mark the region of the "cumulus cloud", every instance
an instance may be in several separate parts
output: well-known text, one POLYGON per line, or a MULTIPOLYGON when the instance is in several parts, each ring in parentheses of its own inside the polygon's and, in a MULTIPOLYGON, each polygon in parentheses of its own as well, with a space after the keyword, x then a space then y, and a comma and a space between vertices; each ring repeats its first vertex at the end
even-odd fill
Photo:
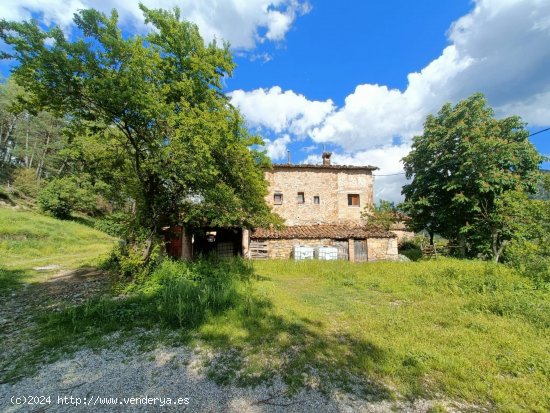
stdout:
POLYGON ((370 84, 360 85, 346 98, 344 106, 328 116, 324 123, 313 130, 311 136, 315 141, 337 143, 347 150, 361 150, 378 147, 389 142, 396 136, 407 139, 422 131, 423 122, 427 114, 435 112, 444 103, 449 101, 454 103, 476 92, 483 92, 499 116, 518 114, 531 124, 545 125, 550 123, 550 50, 550 2, 541 0, 478 0, 473 11, 456 21, 449 30, 448 36, 452 44, 445 48, 440 56, 418 73, 408 74, 408 85, 405 91, 370 84))
MULTIPOLYGON (((406 90, 393 89, 377 84, 361 84, 346 98, 344 105, 337 109, 329 100, 315 112, 315 121, 304 122, 306 109, 313 107, 313 102, 291 90, 283 91, 276 87, 266 91, 238 92, 238 105, 252 124, 287 133, 306 132, 315 143, 329 143, 340 148, 334 156, 336 162, 355 164, 373 164, 380 167, 379 175, 403 172, 399 160, 408 152, 412 136, 422 132, 423 123, 428 113, 434 113, 446 102, 456 103, 476 92, 483 92, 499 117, 517 114, 531 125, 546 126, 550 124, 550 18, 550 2, 546 0, 476 0, 474 9, 451 25, 447 34, 450 43, 439 56, 419 72, 409 74, 406 90), (289 108, 283 103, 286 98, 296 100, 296 105, 289 108)), ((378 176, 375 190, 378 198, 398 200, 404 175, 393 175, 386 177, 378 176)), ((306 161, 317 162, 320 157, 311 155, 306 161)))
POLYGON ((297 135, 304 135, 315 126, 320 124, 334 109, 334 104, 330 99, 325 101, 310 101, 304 96, 291 91, 283 92, 280 87, 276 86, 269 89, 257 89, 249 92, 238 90, 229 93, 232 103, 240 109, 251 127, 256 128, 266 128, 278 133, 283 131, 297 135))
MULTIPOLYGON (((175 0, 142 0, 147 7, 170 9, 176 6, 180 7, 183 17, 197 24, 203 37, 208 40, 215 38, 228 40, 234 48, 252 49, 259 43, 266 41, 282 41, 297 17, 310 11, 309 3, 296 0, 190 0, 183 2, 175 0)), ((122 21, 136 29, 144 29, 142 15, 137 2, 116 0, 48 0, 44 1, 28 0, 3 0, 0 4, 0 16, 8 20, 26 20, 38 15, 45 24, 57 24, 67 30, 71 27, 74 11, 85 8, 94 8, 107 13, 116 8, 122 21)))
MULTIPOLYGON (((337 150, 331 157, 333 164, 340 165, 371 165, 376 166, 380 169, 373 172, 375 182, 374 187, 374 194, 376 202, 381 199, 392 201, 396 203, 402 201, 401 190, 406 181, 403 171, 403 166, 401 159, 410 152, 410 146, 407 144, 394 145, 388 144, 378 148, 350 153, 338 152, 337 150)), ((304 163, 317 164, 321 162, 321 154, 310 154, 304 161, 304 163)))
POLYGON ((291 141, 290 135, 286 134, 282 136, 273 140, 264 139, 264 147, 268 156, 275 161, 284 159, 287 155, 287 146, 291 141))

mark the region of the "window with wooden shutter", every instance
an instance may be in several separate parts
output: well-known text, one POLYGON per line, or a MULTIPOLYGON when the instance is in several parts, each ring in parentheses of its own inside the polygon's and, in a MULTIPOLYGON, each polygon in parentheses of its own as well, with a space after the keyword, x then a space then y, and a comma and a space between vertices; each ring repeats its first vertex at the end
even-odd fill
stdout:
POLYGON ((358 194, 348 194, 348 206, 360 206, 360 198, 358 194))

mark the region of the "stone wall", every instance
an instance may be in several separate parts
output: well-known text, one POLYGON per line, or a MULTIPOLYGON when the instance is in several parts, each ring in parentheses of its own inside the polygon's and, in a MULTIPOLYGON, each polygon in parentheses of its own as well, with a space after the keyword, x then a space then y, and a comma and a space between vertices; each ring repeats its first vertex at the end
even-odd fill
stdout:
POLYGON ((295 245, 303 245, 311 247, 330 246, 334 246, 334 240, 328 239, 307 240, 301 239, 272 239, 270 240, 256 240, 262 242, 266 242, 268 245, 268 255, 269 259, 291 259, 293 256, 293 249, 295 245))
POLYGON ((279 168, 275 167, 272 171, 266 172, 266 179, 269 184, 269 193, 266 200, 271 209, 285 219, 285 223, 290 226, 295 225, 361 223, 361 212, 365 206, 373 204, 373 187, 372 174, 370 170, 366 170, 319 168, 289 167, 279 168), (360 198, 360 206, 348 206, 348 194, 358 194, 360 198), (274 193, 282 193, 283 201, 281 205, 274 205, 274 193), (305 203, 301 204, 297 203, 297 194, 303 191, 305 203), (320 204, 314 204, 314 196, 319 196, 320 204))
POLYGON ((337 198, 338 205, 337 209, 338 217, 337 215, 338 222, 346 223, 350 222, 360 224, 362 224, 361 213, 366 205, 374 205, 372 173, 359 170, 339 170, 337 174, 337 191, 332 196, 337 198), (348 206, 348 194, 358 194, 360 198, 360 206, 348 206))
POLYGON ((413 240, 415 236, 415 233, 413 232, 401 229, 391 229, 390 232, 391 232, 397 236, 398 244, 400 245, 405 242, 409 240, 413 240))
MULTIPOLYGON (((322 246, 335 246, 336 240, 328 239, 258 239, 254 241, 266 242, 268 246, 268 259, 293 259, 293 249, 295 245, 304 245, 314 248, 322 246)), ((368 261, 389 260, 397 260, 398 256, 397 242, 397 238, 368 238, 367 244, 368 261)), ((348 240, 350 247, 349 252, 350 261, 354 261, 353 256, 353 240, 348 240)))
POLYGON ((368 261, 389 260, 398 260, 398 245, 397 238, 368 238, 367 241, 368 261))

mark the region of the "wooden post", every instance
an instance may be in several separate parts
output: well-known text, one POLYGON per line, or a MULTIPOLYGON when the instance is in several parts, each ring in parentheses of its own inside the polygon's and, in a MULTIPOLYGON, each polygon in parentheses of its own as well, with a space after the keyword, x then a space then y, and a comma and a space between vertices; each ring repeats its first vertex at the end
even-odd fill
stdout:
POLYGON ((183 227, 181 237, 182 235, 182 242, 181 259, 186 260, 191 260, 192 258, 192 252, 191 239, 186 232, 185 227, 184 229, 183 227))
POLYGON ((249 247, 250 243, 250 231, 247 229, 243 229, 242 232, 242 252, 243 258, 248 259, 250 258, 250 251, 249 247))

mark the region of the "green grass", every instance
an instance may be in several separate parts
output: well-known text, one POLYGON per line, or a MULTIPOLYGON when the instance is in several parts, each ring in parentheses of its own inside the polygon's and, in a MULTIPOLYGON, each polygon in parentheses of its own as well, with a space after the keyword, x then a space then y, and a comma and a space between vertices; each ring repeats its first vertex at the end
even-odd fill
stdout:
MULTIPOLYGON (((230 358, 231 368, 241 380, 282 374, 288 384, 300 387, 316 376, 320 377, 320 384, 335 383, 345 388, 359 385, 369 397, 389 398, 399 395, 410 398, 443 396, 502 411, 548 411, 550 407, 550 340, 550 294, 532 289, 530 283, 503 267, 490 264, 446 259, 429 262, 356 264, 345 262, 256 262, 255 266, 260 280, 255 286, 255 299, 260 303, 249 317, 235 309, 213 318, 199 329, 204 342, 218 349, 235 349, 230 358)), ((214 363, 211 373, 215 377, 220 366, 214 363)))
POLYGON ((71 269, 80 267, 97 265, 110 251, 115 243, 115 239, 103 233, 73 221, 62 221, 29 211, 23 211, 12 208, 0 208, 0 293, 8 291, 23 283, 36 282, 47 278, 53 272, 32 270, 33 268, 54 265, 59 265, 54 272, 64 269, 71 269))
POLYGON ((440 259, 407 263, 376 263, 267 261, 254 263, 255 275, 251 281, 248 266, 242 263, 165 264, 141 284, 130 286, 124 299, 102 299, 43 318, 38 337, 42 340, 37 354, 44 354, 44 349, 61 350, 83 344, 101 345, 100 335, 119 330, 131 332, 133 328, 159 328, 158 341, 190 343, 213 351, 214 356, 206 358, 206 373, 217 382, 255 385, 280 376, 293 392, 309 385, 325 391, 335 386, 374 400, 423 397, 437 399, 449 399, 500 412, 530 411, 545 412, 550 409, 550 340, 550 293, 533 289, 529 281, 503 266, 482 262, 440 259), (225 273, 231 282, 219 284, 225 273))

